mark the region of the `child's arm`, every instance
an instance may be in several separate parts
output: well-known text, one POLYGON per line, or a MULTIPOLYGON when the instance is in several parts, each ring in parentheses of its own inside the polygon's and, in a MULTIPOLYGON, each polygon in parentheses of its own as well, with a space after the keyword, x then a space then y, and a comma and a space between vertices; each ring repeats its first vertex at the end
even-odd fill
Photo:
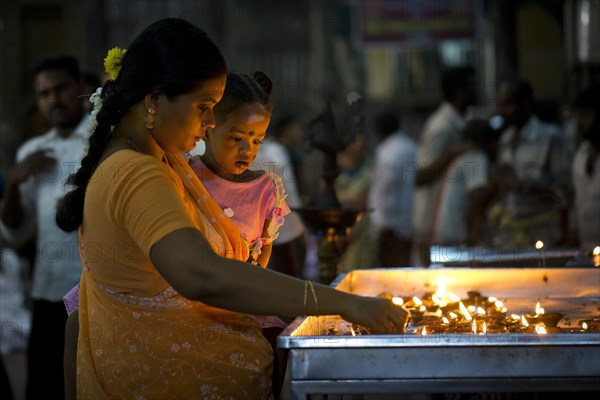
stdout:
POLYGON ((270 176, 274 185, 274 191, 271 198, 272 202, 267 213, 272 218, 266 218, 264 223, 263 230, 261 237, 263 241, 261 253, 257 258, 257 263, 265 269, 269 260, 272 249, 272 241, 277 238, 279 229, 284 224, 284 216, 288 214, 290 210, 285 201, 286 195, 281 178, 275 174, 270 174, 270 176))
MULTIPOLYGON (((261 267, 266 268, 269 261, 272 249, 272 242, 270 241, 263 245, 261 249, 261 253, 258 258, 257 262, 261 267)), ((263 230, 261 237, 269 239, 270 235, 268 229, 270 224, 270 220, 268 218, 265 222, 263 230)))

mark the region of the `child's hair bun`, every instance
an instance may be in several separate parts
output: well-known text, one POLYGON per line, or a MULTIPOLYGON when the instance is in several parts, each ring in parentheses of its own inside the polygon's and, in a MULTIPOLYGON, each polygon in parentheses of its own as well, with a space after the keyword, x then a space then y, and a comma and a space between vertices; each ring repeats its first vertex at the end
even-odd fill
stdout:
POLYGON ((252 74, 252 78, 262 87, 266 94, 270 95, 271 97, 273 85, 271 80, 264 72, 260 71, 257 71, 252 74))

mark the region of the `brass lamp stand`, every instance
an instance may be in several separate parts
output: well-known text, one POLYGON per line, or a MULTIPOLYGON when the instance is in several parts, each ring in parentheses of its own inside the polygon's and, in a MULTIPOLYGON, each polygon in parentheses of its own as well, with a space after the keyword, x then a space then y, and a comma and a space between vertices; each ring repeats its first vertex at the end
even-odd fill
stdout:
POLYGON ((338 200, 334 187, 334 182, 340 173, 337 164, 337 154, 346 148, 355 139, 357 132, 363 128, 363 100, 359 97, 345 108, 338 117, 334 111, 334 105, 331 101, 327 102, 325 108, 309 125, 309 138, 312 146, 324 153, 322 177, 324 181, 324 187, 320 194, 315 207, 302 208, 297 210, 311 231, 322 235, 318 246, 317 255, 319 262, 319 278, 321 283, 328 284, 332 282, 338 274, 338 263, 341 253, 337 245, 339 237, 346 235, 347 230, 355 224, 358 216, 363 210, 342 208, 338 200))

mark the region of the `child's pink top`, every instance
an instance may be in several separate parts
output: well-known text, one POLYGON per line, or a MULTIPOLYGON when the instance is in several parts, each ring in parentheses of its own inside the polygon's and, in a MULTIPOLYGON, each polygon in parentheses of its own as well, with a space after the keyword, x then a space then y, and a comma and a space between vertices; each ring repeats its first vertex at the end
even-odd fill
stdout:
MULTIPOLYGON (((285 201, 286 196, 280 179, 277 175, 264 172, 257 179, 247 182, 232 182, 218 177, 207 168, 198 157, 192 157, 189 161, 192 168, 216 202, 221 206, 227 216, 229 216, 250 244, 253 258, 257 259, 261 248, 267 241, 261 239, 265 220, 271 220, 269 231, 270 238, 274 240, 278 235, 278 230, 284 221, 283 217, 291 212, 285 201)), ((68 315, 78 309, 79 285, 77 285, 66 294, 63 298, 68 315)), ((261 327, 278 326, 268 319, 274 317, 260 317, 259 322, 261 327)))
POLYGON ((226 215, 230 217, 241 233, 251 245, 251 249, 256 244, 260 248, 260 240, 266 220, 271 220, 270 233, 271 238, 276 238, 278 229, 283 223, 283 216, 289 214, 290 210, 285 201, 285 194, 281 180, 277 175, 264 172, 257 178, 248 182, 233 182, 219 177, 206 167, 199 157, 192 157, 188 162, 207 190, 224 211, 226 215))
POLYGON ((72 313, 78 309, 79 295, 79 290, 80 286, 79 283, 74 287, 63 297, 63 301, 68 315, 70 316, 72 313))

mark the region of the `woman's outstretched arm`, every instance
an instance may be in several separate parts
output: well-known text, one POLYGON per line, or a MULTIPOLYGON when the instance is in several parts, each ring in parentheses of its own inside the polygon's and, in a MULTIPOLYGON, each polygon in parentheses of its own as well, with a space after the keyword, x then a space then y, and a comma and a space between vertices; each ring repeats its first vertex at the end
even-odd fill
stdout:
POLYGON ((339 291, 324 285, 314 284, 315 298, 309 285, 305 281, 276 272, 218 256, 201 233, 197 229, 183 228, 166 235, 153 246, 150 252, 152 262, 165 279, 181 294, 189 299, 201 301, 209 305, 240 312, 262 315, 295 316, 307 314, 312 315, 341 315, 344 319, 364 326, 378 333, 390 333, 404 331, 409 312, 385 299, 359 296, 339 291))

